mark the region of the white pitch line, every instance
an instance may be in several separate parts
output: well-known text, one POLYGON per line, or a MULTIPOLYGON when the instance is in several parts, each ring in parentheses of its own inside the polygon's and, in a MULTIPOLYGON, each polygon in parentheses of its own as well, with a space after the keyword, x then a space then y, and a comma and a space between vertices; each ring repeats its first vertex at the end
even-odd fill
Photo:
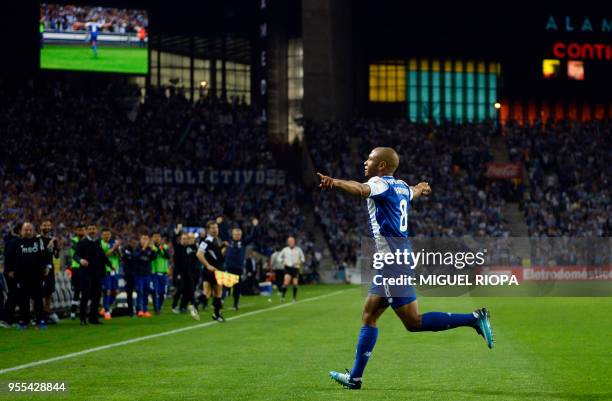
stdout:
MULTIPOLYGON (((73 358, 83 355, 131 344, 166 336, 187 331, 220 324, 215 321, 208 322, 185 327, 145 336, 135 338, 92 348, 59 356, 32 362, 3 369, 0 369, 0 375, 15 371, 22 370, 55 362, 73 358)), ((265 312, 271 311, 303 303, 331 297, 350 290, 346 289, 327 294, 301 300, 295 303, 287 303, 234 316, 228 318, 225 320, 230 321, 245 317, 251 316, 265 312)))

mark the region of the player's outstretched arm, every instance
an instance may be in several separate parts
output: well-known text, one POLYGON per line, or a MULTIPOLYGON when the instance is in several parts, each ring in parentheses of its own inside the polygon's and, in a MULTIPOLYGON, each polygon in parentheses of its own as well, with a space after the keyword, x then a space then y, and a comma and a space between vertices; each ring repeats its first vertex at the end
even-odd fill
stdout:
POLYGON ((428 183, 426 182, 422 182, 414 186, 411 187, 413 194, 413 198, 417 198, 421 196, 427 196, 431 194, 431 189, 428 183))
POLYGON ((317 173, 321 181, 319 185, 320 189, 338 189, 351 195, 358 196, 365 198, 370 195, 370 188, 368 185, 354 181, 337 179, 317 173))

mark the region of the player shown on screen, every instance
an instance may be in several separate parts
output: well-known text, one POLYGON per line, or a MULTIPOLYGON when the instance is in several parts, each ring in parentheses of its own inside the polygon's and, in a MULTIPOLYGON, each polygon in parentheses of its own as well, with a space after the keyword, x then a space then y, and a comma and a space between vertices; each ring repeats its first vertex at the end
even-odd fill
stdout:
POLYGON ((102 25, 94 21, 90 21, 85 24, 86 30, 87 28, 89 42, 90 42, 94 57, 98 57, 97 48, 97 38, 99 30, 102 28, 102 25))
MULTIPOLYGON (((366 198, 371 232, 378 252, 410 246, 408 238, 408 214, 410 203, 413 199, 431 194, 431 189, 428 183, 422 182, 414 186, 408 186, 404 181, 392 177, 399 165, 399 157, 393 148, 379 147, 372 150, 364 164, 365 174, 369 179, 366 183, 336 179, 317 173, 321 181, 319 187, 323 189, 337 189, 352 195, 366 198)), ((330 371, 331 378, 348 389, 360 389, 364 370, 377 340, 378 334, 377 321, 390 305, 408 331, 414 332, 425 331, 440 331, 460 327, 472 327, 484 338, 489 348, 493 348, 493 336, 488 310, 484 308, 465 314, 438 312, 419 313, 415 290, 412 286, 402 286, 398 288, 373 284, 370 288, 365 303, 362 316, 362 326, 359 334, 354 364, 352 370, 345 373, 330 371)))

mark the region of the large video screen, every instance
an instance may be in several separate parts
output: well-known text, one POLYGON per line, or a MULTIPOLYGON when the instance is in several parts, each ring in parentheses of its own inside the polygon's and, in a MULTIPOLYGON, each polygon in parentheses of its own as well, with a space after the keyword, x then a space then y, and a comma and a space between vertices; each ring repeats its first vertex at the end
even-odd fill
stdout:
POLYGON ((146 10, 140 10, 61 4, 46 4, 41 4, 39 27, 40 39, 40 66, 44 69, 52 69, 141 74, 148 74, 148 16, 146 10))

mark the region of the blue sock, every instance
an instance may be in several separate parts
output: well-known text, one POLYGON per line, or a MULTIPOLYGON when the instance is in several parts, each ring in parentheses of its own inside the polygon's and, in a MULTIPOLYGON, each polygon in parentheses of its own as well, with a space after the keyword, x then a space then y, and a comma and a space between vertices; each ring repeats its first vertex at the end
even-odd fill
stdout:
POLYGON ((463 314, 454 314, 443 312, 429 312, 422 315, 421 328, 419 331, 441 331, 464 326, 473 326, 477 319, 473 313, 463 314))
POLYGON ((378 327, 362 326, 360 332, 356 352, 355 362, 350 374, 351 378, 357 379, 361 379, 367 363, 376 343, 378 335, 378 327))

